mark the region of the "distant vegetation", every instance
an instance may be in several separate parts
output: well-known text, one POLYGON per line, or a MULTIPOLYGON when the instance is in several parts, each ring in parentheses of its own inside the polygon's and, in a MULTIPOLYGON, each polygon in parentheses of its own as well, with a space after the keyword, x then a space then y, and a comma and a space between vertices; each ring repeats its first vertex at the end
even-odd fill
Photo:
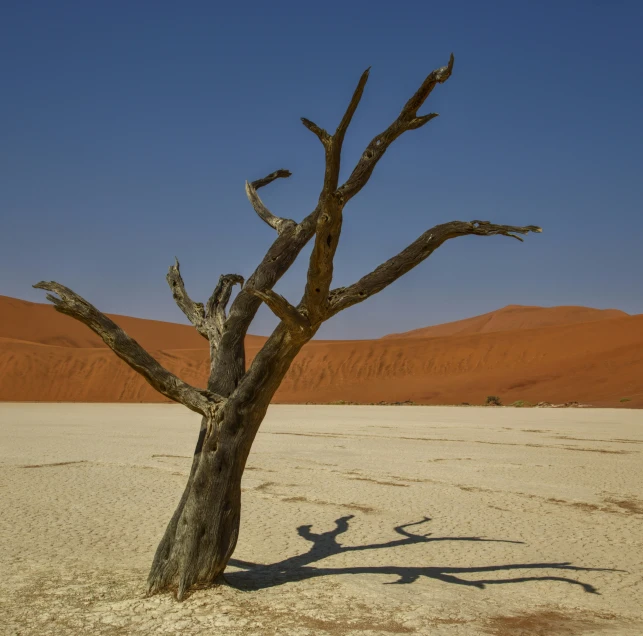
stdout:
POLYGON ((523 407, 527 406, 531 406, 531 404, 522 400, 518 400, 514 402, 511 406, 520 408, 523 407))
POLYGON ((623 397, 625 398, 621 398, 620 401, 621 403, 631 401, 631 398, 623 397))
POLYGON ((494 406, 502 406, 501 399, 497 396, 492 396, 494 395, 490 396, 487 396, 485 404, 487 405, 494 406))
POLYGON ((395 402, 388 402, 384 401, 367 403, 347 401, 343 400, 340 400, 327 403, 306 402, 307 405, 322 405, 326 404, 333 405, 351 405, 362 406, 366 405, 389 406, 416 406, 416 403, 410 400, 402 402, 399 401, 395 402))

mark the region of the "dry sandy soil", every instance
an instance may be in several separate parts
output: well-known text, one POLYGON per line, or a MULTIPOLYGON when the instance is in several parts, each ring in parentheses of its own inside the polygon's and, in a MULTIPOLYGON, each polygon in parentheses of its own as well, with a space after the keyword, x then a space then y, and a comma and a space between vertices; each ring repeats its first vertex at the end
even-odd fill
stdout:
POLYGON ((0 470, 3 514, 0 523, 0 633, 21 635, 106 634, 342 634, 520 635, 643 634, 643 412, 630 410, 556 410, 414 407, 272 406, 255 444, 245 476, 241 538, 227 575, 230 586, 199 590, 179 605, 169 594, 145 599, 144 583, 153 552, 184 486, 199 424, 198 417, 175 405, 11 404, 0 404, 0 470))
MULTIPOLYGON (((514 305, 480 316, 375 340, 345 341, 313 341, 306 345, 296 359, 275 397, 275 403, 331 403, 337 401, 364 403, 413 401, 424 404, 483 404, 488 395, 499 395, 506 405, 518 400, 559 403, 574 401, 605 407, 643 407, 643 315, 629 315, 617 310, 601 310, 583 307, 531 307, 514 305)), ((54 311, 51 306, 0 296, 0 401, 87 402, 161 402, 165 399, 109 350, 103 342, 84 325, 54 311)), ((207 343, 191 326, 120 316, 111 317, 165 366, 191 384, 204 387, 209 372, 207 343)), ((266 339, 258 336, 246 337, 247 361, 252 359, 266 339)))

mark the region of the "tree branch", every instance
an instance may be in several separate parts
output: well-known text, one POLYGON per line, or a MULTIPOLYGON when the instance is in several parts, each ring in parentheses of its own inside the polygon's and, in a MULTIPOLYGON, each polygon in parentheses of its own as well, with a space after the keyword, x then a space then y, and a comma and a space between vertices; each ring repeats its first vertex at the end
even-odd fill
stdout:
MULTIPOLYGON (((310 259, 305 292, 302 303, 314 325, 326 311, 326 306, 333 273, 333 262, 341 231, 344 202, 337 192, 340 169, 342 148, 345 135, 362 97, 369 75, 369 68, 362 75, 344 114, 333 136, 326 135, 322 140, 325 147, 325 170, 324 183, 319 202, 321 212, 317 221, 315 243, 310 259)), ((306 126, 312 122, 303 119, 306 126)))
POLYGON ((178 306, 201 335, 205 338, 209 338, 209 334, 205 319, 205 313, 203 304, 194 302, 186 292, 184 282, 180 273, 180 265, 178 259, 175 257, 175 264, 170 267, 166 277, 168 283, 172 291, 172 294, 178 306))
POLYGON ((308 313, 311 324, 317 324, 322 321, 327 309, 330 286, 332 282, 334 257, 338 244, 343 218, 343 208, 340 200, 333 192, 322 205, 322 212, 318 218, 314 246, 310 258, 306 285, 302 303, 308 313))
POLYGON ((244 280, 242 276, 235 274, 229 274, 225 275, 221 275, 218 283, 207 303, 205 314, 206 320, 214 330, 218 339, 220 339, 226 319, 226 308, 230 298, 233 286, 236 284, 243 286, 244 280))
POLYGON ((448 65, 437 69, 430 73, 416 92, 407 102, 397 118, 385 131, 373 138, 368 145, 347 181, 339 189, 339 193, 345 203, 360 191, 368 181, 375 167, 391 144, 406 131, 419 128, 438 115, 434 113, 422 116, 417 116, 417 111, 424 103, 437 84, 446 82, 451 75, 455 57, 451 54, 448 65))
POLYGON ((319 139, 324 147, 327 147, 330 142, 331 137, 327 131, 323 129, 313 122, 307 119, 302 117, 301 120, 305 127, 316 135, 319 139))
POLYGON ((452 52, 447 66, 439 68, 431 72, 426 78, 420 87, 408 101, 403 108, 398 119, 407 121, 417 116, 417 111, 424 103, 430 94, 438 83, 444 83, 451 75, 454 63, 454 56, 452 52))
MULTIPOLYGON (((210 378, 209 389, 226 396, 230 395, 245 372, 244 337, 262 302, 257 296, 249 293, 249 289, 264 291, 271 289, 292 265, 301 251, 316 233, 322 210, 321 201, 314 210, 290 232, 286 232, 279 235, 232 304, 228 315, 227 326, 217 353, 217 365, 228 370, 225 374, 210 378)), ((337 191, 342 206, 363 187, 375 165, 386 149, 405 129, 399 121, 405 116, 402 112, 397 120, 381 135, 377 135, 363 154, 374 153, 361 158, 348 181, 337 191)), ((452 59, 449 66, 432 72, 417 93, 425 93, 425 100, 435 84, 446 80, 451 71, 452 59)), ((322 139, 324 135, 321 128, 307 120, 304 124, 322 139)), ((361 79, 351 104, 357 105, 356 95, 360 97, 361 79)), ((417 117, 410 117, 408 128, 418 127, 420 122, 411 123, 417 117)), ((273 181, 275 177, 266 177, 266 183, 273 181)), ((257 181, 252 183, 256 190, 260 187, 257 181)), ((349 104, 348 113, 354 112, 354 108, 349 104)), ((321 299, 326 302, 327 295, 321 299)), ((430 116, 424 116, 428 122, 430 116)))
POLYGON ((438 113, 431 113, 426 115, 414 118, 409 122, 408 127, 410 129, 417 129, 423 126, 430 121, 435 118, 439 116, 438 113))
POLYGON ((370 70, 370 66, 362 75, 344 114, 335 132, 332 136, 325 130, 321 128, 306 118, 301 119, 306 127, 318 136, 325 149, 325 173, 324 184, 321 198, 326 199, 337 189, 339 176, 342 147, 346 132, 361 100, 365 86, 368 80, 370 70))
POLYGON ((329 295, 329 311, 327 317, 334 315, 347 308, 360 302, 382 290, 426 259, 441 245, 449 239, 467 235, 487 236, 502 235, 522 240, 517 234, 527 234, 531 232, 542 232, 542 228, 535 226, 520 226, 498 225, 485 221, 474 221, 470 222, 454 221, 449 223, 438 225, 424 233, 414 242, 401 252, 381 265, 349 287, 333 289, 329 295))
MULTIPOLYGON (((247 180, 245 186, 247 196, 255 211, 261 219, 276 230, 280 234, 286 231, 294 228, 296 224, 294 220, 279 217, 273 214, 265 205, 257 194, 255 183, 260 183, 266 179, 250 183, 247 180)), ((260 184, 265 186, 265 183, 260 184)))
POLYGON ((47 290, 58 295, 47 294, 47 299, 53 303, 57 311, 70 316, 86 325, 99 336, 114 352, 119 357, 138 373, 144 377, 147 382, 161 394, 184 405, 188 408, 210 418, 216 403, 223 401, 222 397, 208 391, 196 388, 186 383, 160 365, 140 344, 130 337, 114 322, 81 297, 68 288, 55 282, 46 282, 42 281, 32 287, 47 290))
POLYGON ((370 67, 364 71, 360 79, 345 113, 333 136, 335 144, 339 144, 340 150, 347 130, 357 109, 362 97, 364 89, 368 80, 370 71, 370 67))
POLYGON ((285 323, 289 328, 297 333, 302 332, 307 333, 310 329, 310 324, 306 316, 301 313, 282 296, 271 290, 267 290, 263 292, 255 289, 249 289, 248 292, 259 298, 271 309, 273 313, 285 323))
POLYGON ((175 264, 170 267, 166 277, 174 298, 179 307, 201 335, 210 341, 212 347, 216 348, 220 340, 226 318, 225 310, 231 295, 232 287, 236 284, 243 285, 244 279, 240 275, 234 274, 222 275, 206 306, 201 303, 193 301, 186 292, 184 282, 180 273, 180 265, 178 259, 175 259, 175 264))
POLYGON ((281 169, 272 173, 261 179, 252 182, 252 186, 257 190, 271 183, 278 178, 288 178, 293 175, 291 172, 285 169, 281 169))
POLYGON ((226 369, 226 374, 211 374, 208 389, 227 397, 233 392, 246 371, 245 359, 244 340, 251 323, 263 301, 249 290, 267 291, 273 287, 294 262, 299 254, 314 234, 320 209, 318 205, 292 232, 284 232, 277 237, 240 292, 235 298, 228 313, 227 326, 213 360, 213 367, 226 369))

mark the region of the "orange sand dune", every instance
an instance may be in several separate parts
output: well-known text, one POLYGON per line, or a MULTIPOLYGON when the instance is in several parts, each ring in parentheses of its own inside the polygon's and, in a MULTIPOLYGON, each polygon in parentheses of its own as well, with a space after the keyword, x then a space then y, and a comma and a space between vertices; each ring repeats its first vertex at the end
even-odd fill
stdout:
MULTIPOLYGON (((84 325, 56 311, 52 305, 35 303, 0 295, 0 338, 9 338, 47 345, 77 348, 107 348, 103 341, 84 325)), ((202 349, 208 352, 208 343, 192 326, 109 314, 107 315, 117 323, 132 337, 147 349, 154 350, 165 348, 172 349, 202 349)), ((264 337, 248 336, 250 343, 260 343, 265 341, 264 337)))
MULTIPOLYGON (((505 404, 516 400, 557 402, 576 401, 603 406, 643 407, 643 315, 631 316, 615 310, 602 311, 585 308, 523 308, 510 307, 475 318, 427 329, 444 330, 447 334, 421 338, 402 336, 369 341, 312 341, 299 354, 274 401, 290 403, 348 401, 360 403, 406 401, 431 404, 481 404, 488 394, 499 395, 505 404), (463 323, 474 324, 473 332, 463 331, 463 323), (504 331, 493 326, 505 324, 504 331), (620 398, 631 398, 622 404, 620 398)), ((163 399, 84 326, 54 311, 51 307, 0 296, 0 401, 159 402, 163 399)), ((143 345, 165 366, 191 384, 203 385, 207 376, 207 342, 189 326, 117 316, 111 317, 143 345)), ((247 340, 248 361, 253 358, 265 338, 249 336, 247 340)))
POLYGON ((549 308, 534 306, 509 305, 496 311, 466 319, 439 325, 426 327, 402 333, 388 335, 383 338, 419 338, 448 336, 456 334, 461 335, 543 327, 564 324, 587 322, 610 319, 629 316, 625 312, 614 309, 601 310, 577 306, 561 306, 549 308))
POLYGON ((505 404, 518 400, 558 402, 577 401, 598 405, 643 407, 643 315, 586 323, 554 326, 540 329, 519 330, 437 338, 344 342, 310 343, 296 359, 278 395, 282 401, 301 401, 303 397, 321 402, 337 400, 364 402, 411 400, 418 403, 457 404, 464 402, 480 405, 489 394, 499 395, 505 404), (624 396, 632 399, 626 403, 619 402, 624 396))

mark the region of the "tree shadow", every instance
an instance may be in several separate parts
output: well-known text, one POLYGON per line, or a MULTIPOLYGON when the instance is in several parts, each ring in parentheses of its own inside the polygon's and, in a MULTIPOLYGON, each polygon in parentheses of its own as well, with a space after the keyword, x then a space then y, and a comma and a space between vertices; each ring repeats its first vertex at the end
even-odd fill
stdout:
POLYGON ((396 526, 393 530, 403 538, 382 543, 343 547, 337 540, 338 536, 348 531, 351 515, 337 518, 334 529, 318 534, 311 531, 312 525, 302 525, 297 528, 298 535, 312 543, 309 551, 272 564, 259 564, 232 558, 229 564, 242 570, 226 573, 225 578, 229 584, 242 589, 254 590, 268 588, 291 582, 332 575, 369 574, 378 574, 397 577, 397 579, 383 584, 410 584, 424 577, 448 583, 485 589, 486 585, 521 583, 531 581, 554 581, 580 586, 586 593, 599 594, 593 585, 564 576, 549 574, 501 578, 462 578, 458 575, 477 574, 518 570, 545 570, 581 572, 597 571, 618 572, 623 570, 574 566, 570 562, 552 563, 526 563, 473 567, 366 566, 358 565, 348 567, 320 568, 310 565, 332 556, 346 553, 397 547, 439 541, 494 542, 521 544, 525 542, 497 539, 486 539, 478 537, 433 537, 428 534, 417 534, 410 532, 408 528, 429 522, 431 518, 425 517, 419 521, 396 526))

